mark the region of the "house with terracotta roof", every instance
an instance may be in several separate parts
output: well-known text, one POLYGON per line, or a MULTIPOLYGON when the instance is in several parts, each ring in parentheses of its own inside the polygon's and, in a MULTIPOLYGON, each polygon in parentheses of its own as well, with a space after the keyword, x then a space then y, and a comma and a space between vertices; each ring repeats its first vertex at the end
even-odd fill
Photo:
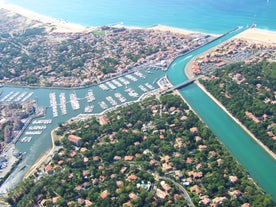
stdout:
POLYGON ((199 203, 203 205, 208 205, 212 202, 211 201, 208 197, 204 197, 199 203))
POLYGON ((138 178, 136 175, 132 174, 128 176, 126 180, 129 182, 139 179, 138 178))
POLYGON ((125 156, 124 159, 126 161, 132 161, 134 157, 132 156, 125 156))
POLYGON ((161 181, 160 184, 163 189, 167 192, 171 189, 170 185, 168 185, 165 181, 161 181))
POLYGON ((196 127, 192 127, 191 129, 190 127, 190 132, 193 133, 197 133, 198 132, 198 128, 196 127))
POLYGON ((195 185, 191 187, 190 190, 192 192, 194 192, 199 195, 201 192, 201 191, 198 185, 195 185))
POLYGON ((138 196, 133 192, 132 192, 129 194, 129 198, 132 200, 134 200, 138 199, 138 196))
POLYGON ((125 203, 124 202, 122 206, 125 207, 132 207, 134 205, 130 202, 132 201, 129 201, 125 203))
POLYGON ((222 204, 223 200, 228 199, 225 197, 217 197, 215 198, 211 201, 215 204, 222 204))
POLYGON ((48 164, 45 168, 45 172, 48 173, 53 170, 53 166, 52 168, 51 164, 48 164))
POLYGON ((242 195, 241 191, 236 189, 237 190, 229 191, 228 193, 229 195, 235 197, 236 198, 242 195))
POLYGON ((162 189, 157 188, 156 192, 156 196, 162 199, 165 199, 168 195, 166 192, 161 190, 162 189))
POLYGON ((108 120, 106 116, 103 115, 99 117, 99 119, 100 125, 104 125, 108 124, 108 120))
POLYGON ((100 195, 101 198, 104 199, 109 195, 109 194, 108 190, 104 190, 100 195))
POLYGON ((229 180, 233 183, 237 181, 238 180, 237 176, 229 176, 229 180))
POLYGON ((68 138, 69 141, 75 145, 79 147, 81 143, 80 140, 81 142, 81 137, 79 137, 75 135, 69 135, 68 138))
POLYGON ((121 156, 115 155, 117 156, 114 156, 113 160, 116 161, 121 160, 121 156))
POLYGON ((191 176, 195 179, 201 178, 203 175, 203 173, 202 172, 198 172, 190 171, 189 170, 188 175, 191 176))
POLYGON ((52 199, 43 199, 40 203, 41 206, 46 206, 48 202, 52 202, 52 199))

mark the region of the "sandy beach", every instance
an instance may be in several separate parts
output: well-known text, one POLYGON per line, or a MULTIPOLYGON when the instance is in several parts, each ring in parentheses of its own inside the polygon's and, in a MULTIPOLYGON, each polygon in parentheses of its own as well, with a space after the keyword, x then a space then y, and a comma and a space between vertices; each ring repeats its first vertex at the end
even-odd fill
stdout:
POLYGON ((178 28, 173 27, 164 25, 154 25, 154 26, 146 28, 144 29, 149 30, 157 30, 161 31, 170 32, 184 34, 198 33, 200 32, 194 32, 196 31, 189 30, 178 28))
POLYGON ((276 44, 276 31, 272 31, 256 28, 250 28, 248 29, 234 37, 234 38, 239 39, 244 39, 248 41, 251 41, 259 43, 268 44, 276 44))
POLYGON ((179 28, 169 26, 165 25, 157 24, 159 25, 155 25, 151 27, 145 28, 147 30, 156 30, 165 32, 169 32, 183 34, 187 35, 190 34, 206 34, 214 36, 218 36, 218 34, 213 34, 207 33, 196 31, 190 30, 179 28))
POLYGON ((68 33, 84 32, 89 31, 96 28, 97 27, 85 27, 79 24, 70 23, 60 19, 57 19, 45 16, 32 11, 28 10, 16 5, 12 4, 5 3, 4 1, 0 1, 0 9, 4 9, 21 15, 31 20, 37 21, 47 25, 51 24, 54 29, 54 32, 63 33, 68 33))

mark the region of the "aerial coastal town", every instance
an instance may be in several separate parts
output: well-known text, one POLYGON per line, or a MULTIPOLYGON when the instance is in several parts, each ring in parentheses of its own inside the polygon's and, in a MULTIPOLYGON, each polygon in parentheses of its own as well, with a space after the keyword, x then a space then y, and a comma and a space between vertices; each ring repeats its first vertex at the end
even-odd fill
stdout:
MULTIPOLYGON (((52 132, 53 147, 51 152, 31 169, 25 181, 8 193, 4 199, 11 205, 32 206, 111 206, 155 206, 239 206, 246 207, 262 205, 267 206, 274 206, 271 196, 265 193, 208 128, 197 116, 189 106, 184 103, 177 93, 162 95, 157 95, 115 110, 111 110, 101 115, 79 120, 60 123, 58 128, 52 132)), ((81 32, 59 32, 55 26, 30 19, 0 8, 0 56, 1 64, 0 83, 6 86, 80 88, 96 85, 104 92, 124 86, 126 93, 131 97, 138 97, 136 91, 129 87, 130 83, 147 77, 138 70, 148 68, 166 70, 174 59, 213 40, 217 36, 197 33, 178 33, 150 28, 142 29, 117 26, 105 26, 87 29, 81 32)), ((245 116, 252 121, 265 127, 265 132, 273 141, 271 145, 264 142, 273 152, 275 144, 275 89, 273 85, 273 78, 266 83, 252 83, 248 80, 254 78, 240 71, 236 72, 231 71, 224 76, 221 71, 228 71, 224 67, 232 64, 244 68, 257 64, 264 65, 264 70, 273 72, 276 55, 275 45, 252 42, 239 38, 231 40, 191 61, 186 71, 190 77, 205 75, 201 83, 211 91, 206 82, 223 78, 224 82, 220 82, 218 88, 226 89, 218 92, 228 99, 234 96, 226 85, 229 77, 235 83, 251 86, 257 84, 257 92, 265 103, 273 105, 272 109, 266 115, 256 116, 256 111, 244 111, 245 116)), ((31 135, 19 140, 18 132, 29 126, 31 133, 42 131, 52 121, 44 119, 31 126, 28 124, 36 117, 44 115, 45 109, 39 107, 30 93, 12 94, 1 97, 0 110, 1 154, 1 174, 8 160, 5 145, 20 159, 15 149, 9 146, 18 141, 29 142, 31 135)), ((80 109, 79 100, 76 93, 70 93, 70 109, 67 104, 65 94, 51 92, 48 96, 53 117, 67 114, 67 110, 76 110, 80 109)), ((106 102, 113 107, 125 103, 126 98, 117 92, 112 96, 106 96, 104 101, 97 102, 103 110, 108 108, 106 102)), ((88 104, 96 100, 92 89, 89 89, 85 97, 88 104)), ((155 88, 149 83, 137 86, 144 93, 155 88)), ((88 113, 92 112, 94 106, 90 105, 84 109, 88 113)), ((261 71, 257 79, 262 80, 261 71)))
POLYGON ((130 29, 105 26, 91 29, 91 31, 79 33, 58 33, 52 28, 46 25, 37 25, 37 22, 31 22, 24 26, 24 24, 19 26, 20 22, 25 22, 25 17, 21 16, 12 16, 6 11, 2 9, 1 14, 1 69, 0 82, 7 84, 16 84, 32 86, 41 86, 80 87, 98 83, 103 80, 110 78, 138 67, 166 67, 173 58, 211 40, 212 36, 198 33, 187 35, 148 29, 130 29))

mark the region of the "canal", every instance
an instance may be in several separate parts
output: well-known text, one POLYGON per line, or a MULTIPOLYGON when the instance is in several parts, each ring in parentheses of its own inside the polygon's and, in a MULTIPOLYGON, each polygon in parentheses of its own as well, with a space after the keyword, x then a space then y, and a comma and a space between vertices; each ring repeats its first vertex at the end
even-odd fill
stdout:
MULTIPOLYGON (((276 161, 261 147, 230 117, 206 94, 195 84, 193 83, 184 88, 180 89, 179 91, 184 98, 193 109, 221 141, 244 167, 250 175, 265 191, 273 196, 273 200, 276 201, 276 161)), ((170 82, 174 85, 184 82, 188 79, 184 71, 186 64, 196 56, 230 38, 242 31, 242 29, 230 33, 219 39, 184 56, 176 58, 170 67, 167 74, 170 82)))

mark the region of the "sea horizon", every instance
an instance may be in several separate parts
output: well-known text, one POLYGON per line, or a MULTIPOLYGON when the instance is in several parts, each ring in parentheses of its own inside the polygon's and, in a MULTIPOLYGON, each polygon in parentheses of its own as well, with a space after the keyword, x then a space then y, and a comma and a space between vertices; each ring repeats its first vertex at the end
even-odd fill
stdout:
POLYGON ((255 23, 257 28, 266 31, 276 32, 276 13, 273 12, 276 7, 276 2, 263 0, 265 1, 256 0, 252 1, 247 0, 242 3, 236 0, 231 0, 228 2, 217 2, 213 0, 200 0, 196 2, 189 0, 184 2, 177 0, 170 2, 163 0, 156 0, 149 2, 142 0, 138 2, 130 2, 127 0, 123 0, 119 3, 108 0, 104 0, 100 2, 93 0, 90 2, 84 2, 84 0, 71 0, 70 2, 60 1, 57 2, 52 0, 36 2, 29 0, 19 1, 21 0, 5 0, 0 3, 12 4, 47 17, 61 20, 86 27, 97 27, 105 25, 115 25, 123 22, 122 26, 129 27, 147 28, 156 25, 164 25, 181 29, 212 34, 222 34, 238 26, 249 26, 255 23))

